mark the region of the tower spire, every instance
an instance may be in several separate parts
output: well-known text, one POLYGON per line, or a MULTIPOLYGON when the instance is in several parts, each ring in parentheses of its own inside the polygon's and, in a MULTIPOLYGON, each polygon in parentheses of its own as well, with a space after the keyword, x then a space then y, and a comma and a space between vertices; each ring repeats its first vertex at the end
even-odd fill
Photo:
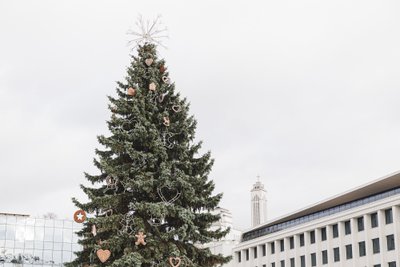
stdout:
POLYGON ((265 191, 264 186, 261 182, 260 179, 260 175, 257 175, 257 180, 253 187, 251 191, 251 217, 252 227, 265 223, 267 220, 267 208, 266 189, 265 191))

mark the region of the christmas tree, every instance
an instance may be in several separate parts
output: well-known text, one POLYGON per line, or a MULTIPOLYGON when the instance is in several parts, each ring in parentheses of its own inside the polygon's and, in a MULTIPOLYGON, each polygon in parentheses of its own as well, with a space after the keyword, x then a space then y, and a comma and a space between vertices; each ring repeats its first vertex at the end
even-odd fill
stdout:
POLYGON ((230 229, 210 230, 211 224, 220 218, 210 212, 217 207, 222 195, 213 195, 214 183, 208 178, 213 162, 209 152, 199 156, 201 144, 194 141, 196 122, 193 116, 189 116, 189 103, 176 92, 174 84, 170 82, 169 74, 164 60, 157 57, 157 45, 150 31, 144 31, 142 38, 138 38, 137 55, 132 57, 125 82, 118 82, 117 97, 109 97, 109 108, 112 114, 107 126, 110 132, 108 136, 101 135, 97 138, 102 148, 95 151, 97 156, 93 162, 99 171, 98 175, 84 174, 91 183, 91 187, 81 185, 82 190, 87 194, 89 201, 83 203, 74 198, 73 202, 81 210, 76 214, 85 226, 78 233, 83 250, 76 253, 77 257, 69 266, 194 266, 215 266, 228 262, 230 258, 212 254, 210 250, 199 245, 224 237, 230 229), (86 213, 90 214, 87 219, 82 218, 86 213))

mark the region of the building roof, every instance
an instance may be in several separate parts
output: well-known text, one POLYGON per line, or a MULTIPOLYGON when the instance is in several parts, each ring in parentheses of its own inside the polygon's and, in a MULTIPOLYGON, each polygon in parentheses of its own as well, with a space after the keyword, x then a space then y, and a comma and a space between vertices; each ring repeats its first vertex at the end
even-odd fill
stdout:
POLYGON ((340 205, 363 198, 386 191, 395 188, 400 187, 400 171, 396 172, 378 179, 340 194, 314 204, 289 214, 282 216, 250 229, 248 231, 269 226, 288 221, 324 210, 340 205))
POLYGON ((22 214, 8 213, 4 213, 0 212, 0 215, 13 216, 29 217, 30 217, 30 215, 22 214))

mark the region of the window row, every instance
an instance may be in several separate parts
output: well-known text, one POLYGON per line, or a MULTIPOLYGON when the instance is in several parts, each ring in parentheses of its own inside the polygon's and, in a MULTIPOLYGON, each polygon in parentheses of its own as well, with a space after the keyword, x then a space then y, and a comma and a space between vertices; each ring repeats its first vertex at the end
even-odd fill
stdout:
MULTIPOLYGON (((371 239, 371 243, 372 253, 376 254, 381 252, 381 244, 379 238, 371 239)), ((393 234, 386 236, 386 250, 389 251, 395 250, 395 239, 393 234)), ((366 245, 365 241, 359 241, 358 244, 358 256, 361 257, 366 256, 367 252, 366 249, 366 245)), ((348 244, 344 246, 345 259, 353 259, 353 248, 352 244, 348 244)), ((333 258, 334 262, 340 261, 340 252, 339 247, 333 248, 333 258)), ((321 261, 324 265, 328 263, 328 250, 321 251, 321 261)), ((243 250, 245 260, 249 262, 250 256, 250 249, 243 250)), ((252 247, 252 255, 255 260, 258 256, 258 247, 252 247)), ((265 257, 267 252, 266 249, 267 249, 265 244, 260 246, 261 250, 261 255, 265 257)), ((316 252, 311 254, 311 266, 317 266, 313 264, 314 261, 316 265, 316 252)), ((237 261, 240 262, 242 261, 242 250, 237 253, 237 261)), ((275 254, 275 243, 270 243, 271 247, 271 254, 275 254)), ((282 248, 284 247, 282 242, 281 247, 282 248)), ((300 260, 302 262, 301 257, 300 260)))
MULTIPOLYGON (((283 260, 279 261, 281 262, 275 263, 276 262, 271 263, 271 267, 285 267, 285 261, 283 260)), ((306 267, 305 255, 301 256, 300 257, 300 267, 306 267)), ((317 266, 316 263, 316 258, 315 254, 311 254, 311 266, 317 266)), ((295 267, 295 258, 290 258, 288 267, 295 267)), ((386 266, 389 267, 396 267, 396 261, 391 261, 393 262, 388 262, 386 266)), ((380 264, 374 264, 373 267, 384 267, 380 264)), ((267 267, 266 263, 261 266, 263 267, 267 267)))

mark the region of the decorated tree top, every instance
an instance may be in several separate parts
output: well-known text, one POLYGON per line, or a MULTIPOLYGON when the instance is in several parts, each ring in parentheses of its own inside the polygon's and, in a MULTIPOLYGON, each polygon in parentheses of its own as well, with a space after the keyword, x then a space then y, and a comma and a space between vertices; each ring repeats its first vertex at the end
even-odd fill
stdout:
POLYGON ((143 36, 137 42, 137 55, 133 56, 124 82, 118 82, 117 97, 109 97, 109 108, 112 114, 108 122, 109 134, 99 136, 98 141, 103 146, 95 151, 97 156, 94 162, 99 171, 97 175, 84 174, 93 186, 80 186, 88 197, 89 201, 85 203, 72 199, 78 208, 89 214, 79 235, 83 250, 77 253, 77 258, 69 266, 200 266, 214 266, 227 262, 229 258, 212 254, 210 250, 198 245, 222 238, 229 230, 210 230, 211 224, 219 219, 219 215, 214 215, 209 212, 216 208, 222 196, 221 194, 213 195, 214 183, 208 178, 213 162, 209 152, 199 156, 200 143, 194 143, 196 122, 188 113, 189 105, 175 90, 175 85, 171 81, 164 60, 158 58, 155 38, 159 31, 154 31, 156 35, 147 35, 154 30, 155 25, 143 29, 143 36))

